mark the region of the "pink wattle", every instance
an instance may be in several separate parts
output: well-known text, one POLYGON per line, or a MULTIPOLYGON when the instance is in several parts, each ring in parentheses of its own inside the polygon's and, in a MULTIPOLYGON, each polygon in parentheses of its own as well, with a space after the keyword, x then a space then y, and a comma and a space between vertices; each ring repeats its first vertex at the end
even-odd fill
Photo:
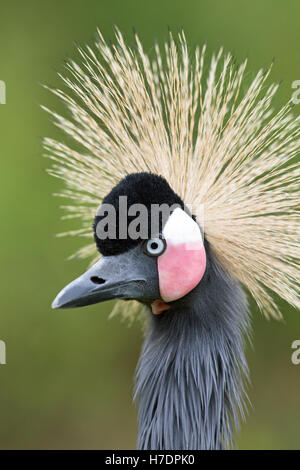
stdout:
POLYGON ((176 300, 184 296, 192 290, 200 281, 204 274, 206 266, 206 255, 203 242, 199 241, 174 245, 168 242, 166 250, 158 259, 159 288, 161 297, 164 301, 168 302, 176 300))

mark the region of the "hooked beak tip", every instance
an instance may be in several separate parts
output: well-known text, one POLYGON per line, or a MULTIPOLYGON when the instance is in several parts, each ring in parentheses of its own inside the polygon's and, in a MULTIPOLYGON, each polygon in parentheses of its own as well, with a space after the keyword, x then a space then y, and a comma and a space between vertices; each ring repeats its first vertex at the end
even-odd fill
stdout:
POLYGON ((68 298, 65 294, 67 290, 68 286, 67 286, 61 290, 57 295, 53 301, 51 305, 51 308, 54 309, 64 308, 67 306, 69 298, 68 300, 68 298))
POLYGON ((58 297, 60 296, 56 296, 56 297, 53 301, 51 305, 52 310, 53 309, 56 309, 61 308, 62 305, 61 304, 59 301, 58 297))

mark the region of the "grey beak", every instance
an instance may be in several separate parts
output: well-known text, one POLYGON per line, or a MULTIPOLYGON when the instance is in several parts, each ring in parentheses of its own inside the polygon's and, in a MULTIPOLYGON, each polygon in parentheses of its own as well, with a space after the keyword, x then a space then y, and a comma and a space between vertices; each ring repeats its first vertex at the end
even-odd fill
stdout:
POLYGON ((125 253, 112 256, 104 256, 87 271, 82 275, 63 288, 61 292, 57 295, 52 304, 52 309, 61 308, 68 308, 84 306, 101 302, 113 299, 134 299, 151 302, 159 297, 159 291, 156 259, 149 257, 143 253, 141 246, 137 247, 125 253))

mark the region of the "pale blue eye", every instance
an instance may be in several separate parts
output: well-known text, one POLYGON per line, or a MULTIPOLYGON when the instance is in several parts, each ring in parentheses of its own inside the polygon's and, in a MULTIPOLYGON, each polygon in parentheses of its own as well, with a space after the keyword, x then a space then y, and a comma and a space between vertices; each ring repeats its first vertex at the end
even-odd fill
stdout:
POLYGON ((144 246, 144 252, 150 256, 158 256, 162 254, 165 250, 166 248, 166 244, 165 240, 161 238, 156 237, 151 239, 147 240, 144 246))

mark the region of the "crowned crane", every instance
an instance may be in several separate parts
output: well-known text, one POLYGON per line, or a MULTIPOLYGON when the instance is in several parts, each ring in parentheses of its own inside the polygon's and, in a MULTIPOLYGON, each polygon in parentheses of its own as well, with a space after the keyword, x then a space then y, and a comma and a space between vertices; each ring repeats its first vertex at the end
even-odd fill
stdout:
POLYGON ((81 217, 83 226, 70 234, 94 237, 94 242, 78 252, 81 257, 93 254, 96 247, 99 253, 89 269, 59 293, 53 303, 53 308, 69 308, 89 305, 111 299, 123 299, 122 308, 128 318, 135 317, 140 305, 147 323, 146 336, 136 371, 135 396, 139 405, 139 425, 137 448, 142 449, 216 449, 229 448, 234 445, 234 430, 245 413, 246 391, 248 373, 244 350, 250 327, 247 293, 251 294, 266 316, 281 317, 272 291, 299 309, 298 265, 300 248, 299 237, 299 122, 290 111, 290 102, 276 113, 270 106, 278 85, 266 85, 270 70, 260 70, 247 89, 243 80, 246 62, 237 67, 230 54, 213 54, 209 68, 205 64, 205 47, 189 52, 183 32, 175 40, 171 33, 162 53, 156 43, 153 56, 149 58, 135 33, 136 47, 127 46, 120 31, 116 29, 115 44, 108 45, 99 30, 95 48, 79 48, 82 64, 67 62, 68 76, 62 78, 70 91, 52 90, 67 106, 70 116, 65 118, 50 110, 56 124, 76 142, 73 146, 50 139, 45 139, 46 154, 55 160, 50 173, 66 181, 67 189, 61 194, 75 202, 67 207, 70 217, 81 217), (145 230, 131 235, 129 229, 135 214, 127 208, 146 207, 145 230), (154 229, 152 222, 153 207, 169 207, 166 217, 159 216, 154 229), (115 215, 111 232, 103 230, 109 208, 113 208, 115 215), (126 236, 120 234, 120 226, 125 222, 126 236), (126 197, 127 207, 122 204, 122 198, 126 197))

